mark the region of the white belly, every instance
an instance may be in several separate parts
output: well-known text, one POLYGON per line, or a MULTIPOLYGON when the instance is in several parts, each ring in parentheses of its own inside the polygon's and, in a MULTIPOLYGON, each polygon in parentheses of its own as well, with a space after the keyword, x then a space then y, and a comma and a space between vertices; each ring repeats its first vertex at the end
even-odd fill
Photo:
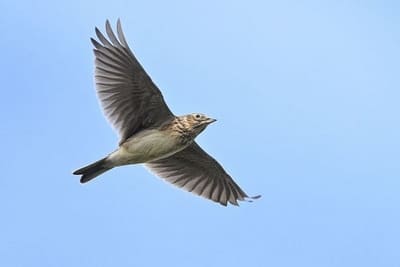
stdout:
POLYGON ((157 130, 147 130, 135 135, 128 139, 125 143, 121 145, 119 149, 109 155, 109 159, 117 166, 122 165, 147 162, 152 161, 170 156, 183 149, 184 147, 179 142, 178 136, 172 136, 157 130))

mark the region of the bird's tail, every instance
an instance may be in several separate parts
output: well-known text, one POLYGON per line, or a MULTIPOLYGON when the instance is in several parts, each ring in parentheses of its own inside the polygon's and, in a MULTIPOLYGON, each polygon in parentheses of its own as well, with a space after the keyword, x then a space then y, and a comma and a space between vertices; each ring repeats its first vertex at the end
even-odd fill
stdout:
POLYGON ((111 169, 112 169, 107 162, 107 157, 88 165, 73 172, 74 175, 82 175, 80 181, 81 183, 85 183, 91 180, 105 172, 111 169))

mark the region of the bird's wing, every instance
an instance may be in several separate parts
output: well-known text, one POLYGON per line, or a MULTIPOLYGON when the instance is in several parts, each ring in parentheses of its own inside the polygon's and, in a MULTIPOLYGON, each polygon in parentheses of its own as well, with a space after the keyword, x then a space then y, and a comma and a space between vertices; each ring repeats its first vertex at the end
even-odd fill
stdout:
POLYGON ((108 39, 96 28, 96 34, 99 42, 92 38, 91 40, 94 46, 95 62, 95 79, 98 96, 105 114, 107 118, 114 127, 120 133, 121 143, 140 129, 158 125, 172 117, 173 115, 166 104, 160 91, 147 74, 130 49, 127 43, 122 30, 120 21, 117 22, 117 37, 113 32, 108 19, 106 22, 106 31, 108 39))
MULTIPOLYGON (((238 200, 243 201, 250 197, 241 189, 225 171, 220 164, 203 150, 197 143, 193 142, 190 146, 179 152, 167 158, 151 162, 145 164, 150 170, 167 181, 186 190, 214 201, 226 206, 228 202, 234 205, 238 205, 238 200)), ((258 196, 252 198, 258 198, 258 196)))

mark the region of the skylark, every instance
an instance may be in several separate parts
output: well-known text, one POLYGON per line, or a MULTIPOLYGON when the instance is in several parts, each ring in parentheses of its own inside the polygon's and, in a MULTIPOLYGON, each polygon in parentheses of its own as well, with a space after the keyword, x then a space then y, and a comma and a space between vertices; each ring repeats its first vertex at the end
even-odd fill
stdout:
POLYGON ((194 140, 208 125, 216 121, 203 114, 197 113, 180 116, 175 116, 167 106, 160 91, 142 67, 128 46, 119 19, 117 23, 117 37, 114 33, 107 19, 105 27, 108 39, 96 28, 96 34, 99 42, 92 38, 91 40, 94 46, 95 62, 95 78, 97 94, 106 117, 119 133, 120 137, 119 148, 104 158, 80 169, 76 170, 73 174, 81 176, 80 182, 85 183, 105 172, 115 167, 132 164, 144 163, 150 170, 167 181, 186 190, 226 206, 228 202, 234 205, 238 205, 238 201, 253 199, 258 197, 249 197, 233 180, 225 171, 222 166, 203 150, 194 140))

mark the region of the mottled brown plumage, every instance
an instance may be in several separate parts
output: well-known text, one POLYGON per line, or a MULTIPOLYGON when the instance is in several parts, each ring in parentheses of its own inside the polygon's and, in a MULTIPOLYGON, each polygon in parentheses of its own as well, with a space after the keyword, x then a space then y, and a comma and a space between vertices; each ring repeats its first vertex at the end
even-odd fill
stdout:
POLYGON ((96 28, 96 34, 100 42, 91 39, 94 46, 95 62, 95 77, 97 92, 105 115, 109 121, 119 133, 120 137, 119 148, 104 158, 74 172, 77 175, 81 175, 81 182, 84 183, 115 167, 132 164, 144 163, 150 170, 167 181, 186 190, 224 205, 228 203, 238 205, 238 200, 242 201, 249 198, 245 192, 241 189, 225 171, 222 166, 204 151, 194 140, 207 126, 216 120, 198 113, 179 116, 175 116, 167 106, 160 91, 143 69, 128 46, 121 27, 119 19, 117 25, 117 37, 113 32, 108 21, 106 21, 106 30, 108 39, 96 28))

